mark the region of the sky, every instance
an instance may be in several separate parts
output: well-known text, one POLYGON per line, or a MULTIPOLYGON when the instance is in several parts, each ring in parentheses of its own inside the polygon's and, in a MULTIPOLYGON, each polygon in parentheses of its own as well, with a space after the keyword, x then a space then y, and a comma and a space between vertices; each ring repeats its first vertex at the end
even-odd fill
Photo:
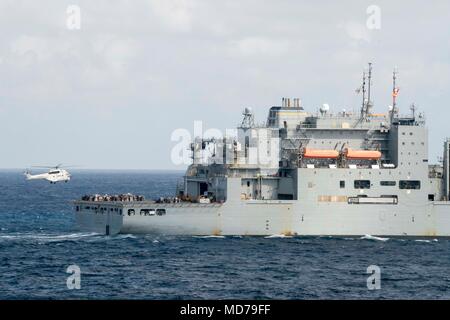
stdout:
POLYGON ((204 128, 233 129, 241 120, 243 107, 252 107, 258 123, 265 121, 269 106, 280 105, 282 97, 299 97, 307 110, 314 111, 325 102, 335 111, 358 109, 361 99, 354 91, 360 84, 363 70, 369 61, 373 63, 373 80, 372 95, 376 111, 385 112, 391 103, 391 74, 394 67, 398 67, 399 105, 401 113, 408 114, 412 102, 425 114, 429 129, 430 162, 435 162, 442 152, 443 140, 450 135, 450 2, 446 0, 427 3, 420 1, 348 1, 166 0, 39 0, 0 0, 0 168, 25 168, 33 165, 70 164, 99 169, 184 169, 171 162, 171 151, 177 142, 171 141, 171 132, 182 127, 193 132, 194 120, 202 120, 204 128), (69 8, 72 4, 81 10, 79 17, 69 8))

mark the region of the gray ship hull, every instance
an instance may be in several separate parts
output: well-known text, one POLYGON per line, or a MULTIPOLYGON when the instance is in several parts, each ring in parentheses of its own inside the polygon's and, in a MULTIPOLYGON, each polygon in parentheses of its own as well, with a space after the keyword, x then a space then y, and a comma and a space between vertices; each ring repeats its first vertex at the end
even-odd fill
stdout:
MULTIPOLYGON (((297 235, 308 236, 312 235, 353 236, 369 235, 378 236, 409 236, 432 237, 450 237, 450 202, 430 203, 425 207, 413 211, 407 207, 397 207, 394 211, 391 205, 367 205, 363 209, 343 203, 337 204, 326 204, 310 207, 291 201, 251 201, 246 203, 194 205, 190 204, 173 205, 156 204, 152 202, 145 202, 137 204, 108 204, 107 208, 118 208, 122 209, 122 215, 115 211, 100 213, 90 210, 80 210, 76 212, 76 219, 80 230, 112 235, 118 233, 137 234, 192 235, 253 235, 257 236, 280 235, 297 235), (149 216, 138 214, 142 208, 164 208, 165 212, 163 216, 149 216), (128 210, 134 210, 135 215, 127 215, 128 210)), ((85 203, 77 203, 81 208, 85 203)))

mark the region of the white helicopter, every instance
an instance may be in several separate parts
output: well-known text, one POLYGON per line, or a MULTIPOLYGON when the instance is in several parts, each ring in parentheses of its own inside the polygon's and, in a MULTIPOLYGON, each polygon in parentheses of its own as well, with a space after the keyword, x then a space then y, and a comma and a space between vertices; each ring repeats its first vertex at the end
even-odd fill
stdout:
POLYGON ((58 182, 63 182, 63 181, 67 183, 71 178, 71 174, 66 170, 62 168, 62 164, 59 164, 55 166, 34 166, 32 167, 39 168, 45 168, 50 170, 46 173, 38 174, 33 175, 28 169, 24 172, 24 174, 27 180, 46 180, 50 182, 51 184, 55 184, 58 182))

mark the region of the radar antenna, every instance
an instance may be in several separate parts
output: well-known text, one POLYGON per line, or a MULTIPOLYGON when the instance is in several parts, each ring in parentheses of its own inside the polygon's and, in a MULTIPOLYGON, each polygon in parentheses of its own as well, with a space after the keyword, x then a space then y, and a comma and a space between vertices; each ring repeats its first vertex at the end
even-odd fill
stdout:
POLYGON ((254 116, 251 108, 248 107, 244 109, 243 114, 244 117, 241 124, 241 128, 247 129, 255 127, 254 118, 254 116))

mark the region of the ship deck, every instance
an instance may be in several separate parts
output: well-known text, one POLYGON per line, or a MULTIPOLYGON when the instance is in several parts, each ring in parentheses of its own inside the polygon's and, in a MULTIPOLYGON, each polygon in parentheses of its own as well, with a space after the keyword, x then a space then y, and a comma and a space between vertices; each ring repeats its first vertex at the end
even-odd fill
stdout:
POLYGON ((185 208, 194 207, 219 207, 223 205, 223 203, 214 202, 212 203, 203 203, 181 202, 158 202, 149 200, 139 201, 93 201, 79 200, 75 200, 74 203, 75 205, 94 206, 100 207, 104 206, 113 207, 136 207, 141 208, 151 206, 157 208, 165 208, 169 207, 176 208, 181 207, 185 208))

